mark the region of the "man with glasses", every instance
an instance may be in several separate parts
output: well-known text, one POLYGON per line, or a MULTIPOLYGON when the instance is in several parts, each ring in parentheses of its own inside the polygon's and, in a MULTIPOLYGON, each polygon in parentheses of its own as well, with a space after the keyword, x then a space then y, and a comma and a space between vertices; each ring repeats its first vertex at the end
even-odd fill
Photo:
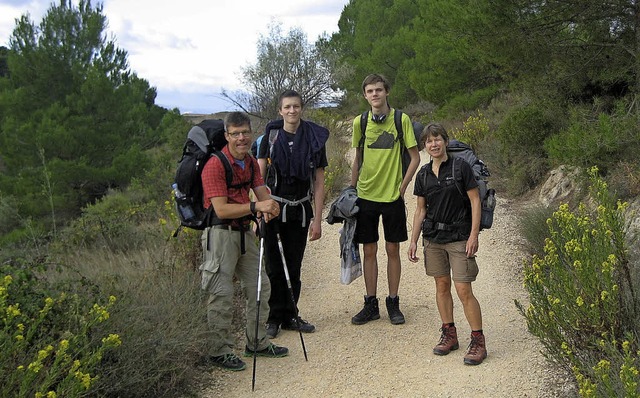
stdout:
POLYGON ((301 95, 293 90, 287 90, 280 95, 278 112, 283 118, 268 124, 258 152, 258 161, 262 175, 274 199, 280 203, 281 213, 277 220, 267 225, 265 233, 265 247, 267 270, 271 285, 270 312, 267 324, 267 334, 272 338, 276 337, 280 328, 308 333, 315 331, 315 326, 298 316, 297 305, 301 292, 301 267, 308 236, 310 241, 321 238, 321 224, 324 201, 324 169, 328 164, 325 145, 330 133, 326 128, 302 119, 303 103, 301 95), (278 242, 279 233, 296 306, 291 299, 278 242))
MULTIPOLYGON (((209 293, 207 312, 211 341, 208 358, 212 364, 234 371, 246 369, 246 364, 233 351, 234 339, 232 334, 234 275, 240 280, 246 302, 246 339, 245 356, 253 356, 255 344, 254 333, 256 329, 259 253, 254 232, 250 227, 250 216, 261 216, 268 222, 279 214, 280 206, 270 197, 259 171, 257 160, 248 154, 252 137, 250 119, 245 113, 231 112, 225 119, 225 137, 228 143, 221 151, 231 165, 233 173, 232 185, 227 186, 224 166, 221 159, 214 156, 207 162, 202 172, 205 209, 212 206, 217 219, 225 222, 206 229, 203 236, 204 263, 200 267, 202 274, 202 288, 209 293), (254 191, 257 201, 250 201, 249 189, 254 191)), ((263 326, 266 319, 259 319, 256 355, 268 357, 282 357, 288 355, 288 349, 271 343, 263 326)), ((261 278, 260 317, 266 317, 269 311, 268 302, 270 287, 263 268, 261 278)))

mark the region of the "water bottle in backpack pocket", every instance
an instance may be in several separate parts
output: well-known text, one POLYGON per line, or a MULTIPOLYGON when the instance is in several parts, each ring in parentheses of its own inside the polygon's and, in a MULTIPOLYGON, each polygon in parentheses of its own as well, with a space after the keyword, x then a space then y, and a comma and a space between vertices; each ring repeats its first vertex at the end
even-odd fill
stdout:
POLYGON ((488 189, 485 198, 481 202, 481 222, 480 229, 486 229, 491 228, 493 222, 495 206, 496 206, 495 189, 488 189))
POLYGON ((193 204, 186 195, 179 190, 176 182, 172 186, 174 193, 175 197, 176 209, 178 213, 181 220, 188 221, 192 220, 195 216, 195 212, 193 206, 193 204))

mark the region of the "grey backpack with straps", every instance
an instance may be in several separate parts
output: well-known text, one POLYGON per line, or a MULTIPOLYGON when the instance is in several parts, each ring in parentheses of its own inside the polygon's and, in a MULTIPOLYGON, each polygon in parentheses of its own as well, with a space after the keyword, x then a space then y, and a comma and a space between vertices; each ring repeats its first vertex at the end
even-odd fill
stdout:
POLYGON ((493 221, 496 202, 495 195, 495 190, 487 187, 488 179, 490 175, 489 170, 483 161, 478 158, 472 148, 467 144, 452 138, 447 145, 447 153, 452 156, 452 174, 456 182, 456 186, 461 195, 467 197, 466 193, 460 188, 462 181, 462 176, 459 165, 455 166, 458 161, 464 161, 470 165, 473 171, 475 179, 478 185, 481 204, 481 217, 480 230, 491 228, 493 221))

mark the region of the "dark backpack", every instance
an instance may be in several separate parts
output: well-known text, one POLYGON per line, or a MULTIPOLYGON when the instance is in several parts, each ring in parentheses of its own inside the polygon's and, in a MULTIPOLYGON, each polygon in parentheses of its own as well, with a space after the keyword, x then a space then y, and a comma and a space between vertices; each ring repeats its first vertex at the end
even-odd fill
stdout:
POLYGON ((477 157, 471 146, 455 139, 451 139, 448 144, 447 148, 447 152, 454 158, 452 162, 452 174, 455 178, 457 188, 461 195, 467 196, 460 187, 462 182, 462 174, 460 170, 460 166, 455 164, 462 160, 466 161, 472 168, 476 182, 478 183, 479 193, 481 204, 481 215, 480 230, 491 228, 493 221, 496 202, 494 189, 488 189, 487 184, 490 173, 484 162, 477 157))
POLYGON ((176 236, 181 228, 185 227, 197 230, 203 230, 213 225, 228 224, 231 220, 218 219, 211 205, 205 210, 203 200, 203 189, 201 175, 203 169, 209 159, 213 156, 218 157, 224 166, 227 188, 240 188, 250 184, 254 175, 253 162, 249 162, 251 169, 251 178, 238 184, 232 184, 233 178, 233 171, 229 159, 220 151, 227 143, 225 136, 224 122, 220 119, 207 119, 191 128, 184 145, 181 158, 178 162, 173 188, 177 214, 180 221, 180 225, 173 235, 176 236))
MULTIPOLYGON (((406 149, 403 138, 404 134, 402 126, 402 112, 396 109, 394 112, 394 121, 398 136, 397 139, 400 143, 402 163, 402 176, 404 177, 409 166, 411 159, 409 153, 406 149)), ((361 130, 361 138, 358 147, 363 149, 365 141, 365 134, 369 116, 369 111, 362 113, 360 122, 361 130)), ((416 141, 418 145, 418 150, 421 150, 420 139, 421 134, 424 127, 419 121, 412 121, 416 141)), ((361 161, 362 163, 362 156, 361 161)))

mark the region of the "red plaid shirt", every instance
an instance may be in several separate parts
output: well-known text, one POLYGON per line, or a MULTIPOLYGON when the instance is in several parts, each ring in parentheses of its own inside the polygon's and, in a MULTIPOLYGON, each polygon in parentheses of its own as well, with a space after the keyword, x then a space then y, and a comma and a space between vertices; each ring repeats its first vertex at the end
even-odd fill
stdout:
POLYGON ((224 166, 219 158, 212 156, 206 164, 202 172, 201 176, 203 184, 204 208, 211 206, 211 198, 227 196, 228 203, 236 203, 241 204, 250 202, 249 189, 265 185, 260 173, 259 166, 256 159, 249 155, 245 156, 245 165, 244 169, 237 163, 230 153, 226 145, 221 151, 231 163, 233 174, 232 184, 239 184, 251 178, 251 167, 249 162, 253 162, 254 177, 252 183, 241 188, 228 188, 227 186, 224 166))

